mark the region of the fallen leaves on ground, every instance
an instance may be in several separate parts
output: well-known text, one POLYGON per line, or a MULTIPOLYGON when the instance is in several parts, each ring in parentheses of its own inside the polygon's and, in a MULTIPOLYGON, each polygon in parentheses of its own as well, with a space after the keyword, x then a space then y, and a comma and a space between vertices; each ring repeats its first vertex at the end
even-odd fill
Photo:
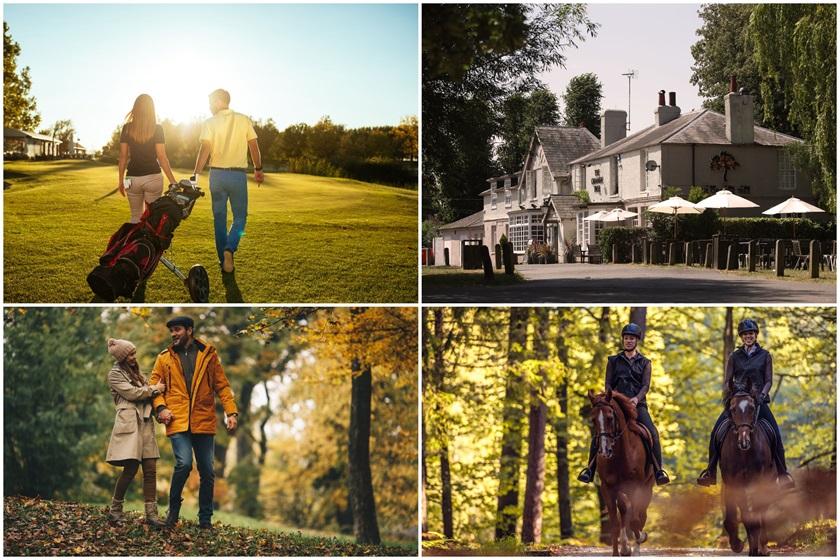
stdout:
POLYGON ((4 556, 49 556, 62 555, 85 556, 416 556, 416 550, 403 547, 375 545, 360 545, 334 538, 305 536, 299 533, 247 529, 214 523, 213 531, 200 530, 195 522, 182 520, 175 529, 156 530, 145 524, 141 515, 127 511, 124 521, 118 524, 109 524, 106 507, 22 497, 5 497, 4 502, 4 556))

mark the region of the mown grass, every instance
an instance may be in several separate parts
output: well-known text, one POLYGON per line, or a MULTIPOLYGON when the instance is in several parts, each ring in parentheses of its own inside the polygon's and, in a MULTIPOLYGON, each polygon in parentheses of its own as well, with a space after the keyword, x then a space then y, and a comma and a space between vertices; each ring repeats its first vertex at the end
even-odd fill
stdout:
POLYGON ((113 525, 106 520, 107 508, 103 506, 17 497, 5 497, 4 502, 4 555, 11 556, 313 556, 416 556, 416 544, 402 546, 386 545, 358 545, 348 538, 328 536, 307 535, 299 531, 259 527, 255 528, 227 523, 231 519, 241 522, 241 515, 235 518, 214 516, 213 530, 200 530, 196 522, 182 520, 175 529, 154 530, 143 523, 141 515, 130 511, 123 522, 113 525))
MULTIPOLYGON (((236 284, 224 285, 215 252, 209 188, 206 174, 199 179, 206 196, 199 200, 191 216, 177 229, 169 257, 184 271, 197 262, 205 266, 210 276, 212 302, 238 301, 250 303, 408 303, 417 301, 417 192, 349 180, 284 173, 268 174, 262 188, 249 180, 249 213, 246 233, 236 254, 236 284)), ((93 298, 85 278, 96 264, 111 234, 129 217, 128 202, 117 194, 98 202, 93 201, 115 187, 117 167, 94 162, 69 160, 52 162, 10 162, 4 165, 4 231, 5 299, 6 303, 87 302, 93 298)), ((189 302, 188 293, 175 276, 160 265, 147 284, 144 301, 160 303, 189 302)), ((175 170, 176 177, 187 177, 188 170, 175 170)))

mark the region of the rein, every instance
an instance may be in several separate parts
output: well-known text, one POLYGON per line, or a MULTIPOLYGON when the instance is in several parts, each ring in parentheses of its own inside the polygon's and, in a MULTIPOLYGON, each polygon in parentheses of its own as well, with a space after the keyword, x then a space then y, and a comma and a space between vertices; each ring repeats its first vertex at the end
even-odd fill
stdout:
MULTIPOLYGON (((753 415, 752 421, 748 423, 741 423, 737 424, 733 421, 731 430, 736 431, 743 427, 749 428, 750 433, 753 433, 755 430, 759 415, 760 406, 757 402, 756 399, 747 393, 736 393, 733 397, 740 395, 746 395, 753 399, 755 411, 753 415)), ((730 419, 731 417, 731 411, 730 413, 730 419)))
MULTIPOLYGON (((623 428, 617 432, 598 432, 592 437, 596 441, 603 437, 610 439, 614 441, 620 438, 623 434, 626 428, 626 424, 624 429, 623 428)), ((598 408, 609 407, 615 413, 615 409, 608 403, 599 403, 593 407, 598 408)))

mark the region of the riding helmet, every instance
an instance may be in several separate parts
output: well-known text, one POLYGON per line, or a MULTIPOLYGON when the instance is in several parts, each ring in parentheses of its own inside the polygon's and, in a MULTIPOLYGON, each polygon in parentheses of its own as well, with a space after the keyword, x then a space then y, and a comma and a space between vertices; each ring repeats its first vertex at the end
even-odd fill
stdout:
POLYGON ((759 332, 759 328, 757 322, 752 319, 745 319, 740 321, 738 327, 738 334, 740 335, 746 332, 750 332, 751 331, 756 333, 756 336, 759 332))
POLYGON ((630 324, 625 325, 621 333, 622 337, 625 335, 630 335, 634 336, 638 339, 641 339, 641 329, 638 324, 632 323, 628 323, 630 324))

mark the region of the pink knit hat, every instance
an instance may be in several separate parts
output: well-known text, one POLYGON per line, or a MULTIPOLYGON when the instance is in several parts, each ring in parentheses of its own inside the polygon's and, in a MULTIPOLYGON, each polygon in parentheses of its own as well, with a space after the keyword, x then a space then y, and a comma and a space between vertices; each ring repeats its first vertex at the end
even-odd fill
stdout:
POLYGON ((134 344, 127 340, 109 338, 107 342, 109 353, 119 362, 123 362, 131 352, 137 350, 134 344))

